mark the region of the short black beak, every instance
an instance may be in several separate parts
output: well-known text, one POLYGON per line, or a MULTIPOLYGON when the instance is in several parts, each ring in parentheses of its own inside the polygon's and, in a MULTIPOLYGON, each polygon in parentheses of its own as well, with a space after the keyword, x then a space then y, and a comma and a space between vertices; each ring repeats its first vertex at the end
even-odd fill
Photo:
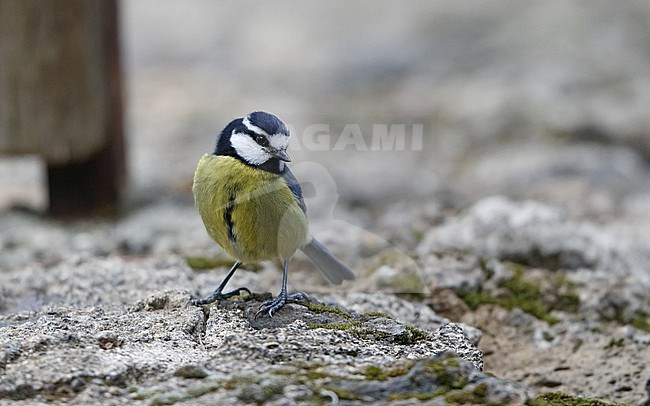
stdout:
POLYGON ((290 162, 292 160, 291 159, 285 150, 277 150, 273 152, 272 151, 272 155, 277 158, 281 160, 286 162, 290 162))

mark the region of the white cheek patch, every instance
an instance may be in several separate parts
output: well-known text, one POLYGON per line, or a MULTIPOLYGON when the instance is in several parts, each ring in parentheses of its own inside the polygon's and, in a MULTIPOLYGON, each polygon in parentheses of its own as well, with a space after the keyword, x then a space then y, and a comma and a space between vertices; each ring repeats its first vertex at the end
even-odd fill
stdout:
POLYGON ((231 136, 231 145, 241 157, 249 163, 255 165, 260 165, 272 158, 272 155, 267 152, 249 136, 246 134, 234 132, 231 136))
POLYGON ((289 138, 287 135, 283 134, 274 134, 268 137, 270 147, 275 150, 286 150, 288 146, 289 142, 289 138))

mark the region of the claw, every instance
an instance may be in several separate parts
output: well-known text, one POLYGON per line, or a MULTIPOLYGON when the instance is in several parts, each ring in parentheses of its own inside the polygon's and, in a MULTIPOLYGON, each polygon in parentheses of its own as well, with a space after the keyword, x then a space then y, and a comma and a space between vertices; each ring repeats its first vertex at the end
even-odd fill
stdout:
POLYGON ((254 316, 255 320, 259 315, 263 313, 267 313, 270 318, 273 318, 273 314, 284 306, 287 302, 304 301, 310 301, 309 297, 305 294, 300 292, 290 295, 286 295, 281 292, 276 298, 265 302, 261 305, 259 309, 254 316))
POLYGON ((267 312, 269 317, 273 319, 273 313, 274 313, 281 308, 286 304, 286 296, 280 295, 274 299, 264 302, 254 316, 255 320, 260 314, 267 312))
POLYGON ((215 302, 215 301, 222 300, 226 299, 238 294, 242 291, 246 291, 251 296, 251 292, 247 287, 242 287, 226 293, 221 293, 230 279, 241 264, 241 262, 237 261, 233 265, 228 273, 217 289, 215 289, 211 295, 205 298, 201 299, 193 299, 189 301, 189 304, 196 306, 199 306, 215 302))
POLYGON ((222 293, 218 291, 213 292, 209 297, 198 299, 192 299, 188 302, 192 305, 196 306, 200 306, 212 303, 216 301, 224 300, 236 295, 238 295, 243 291, 244 291, 251 295, 251 291, 246 287, 242 287, 226 293, 222 293))
POLYGON ((289 260, 285 260, 283 264, 283 272, 282 287, 277 297, 262 304, 254 316, 255 320, 261 313, 267 312, 269 317, 273 319, 273 314, 284 306, 289 301, 309 301, 309 298, 303 293, 296 293, 291 295, 287 295, 287 277, 289 264, 289 260))

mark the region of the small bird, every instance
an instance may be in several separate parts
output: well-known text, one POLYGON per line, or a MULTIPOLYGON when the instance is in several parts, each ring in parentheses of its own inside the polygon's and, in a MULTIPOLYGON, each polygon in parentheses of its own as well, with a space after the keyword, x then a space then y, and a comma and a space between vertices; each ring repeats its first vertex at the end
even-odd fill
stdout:
POLYGON ((286 164, 291 159, 286 151, 290 135, 288 128, 277 116, 266 112, 258 111, 232 121, 219 134, 214 152, 201 157, 195 172, 192 190, 196 204, 208 234, 236 261, 220 285, 207 298, 190 300, 192 305, 203 305, 234 296, 249 289, 243 287, 224 293, 224 288, 241 263, 279 259, 283 266, 282 287, 277 297, 262 304, 255 316, 266 312, 271 318, 288 301, 309 300, 304 293, 287 294, 287 277, 290 260, 298 249, 302 250, 320 269, 331 283, 340 284, 344 280, 353 280, 355 276, 351 270, 337 259, 318 241, 310 235, 305 203, 299 183, 286 164))

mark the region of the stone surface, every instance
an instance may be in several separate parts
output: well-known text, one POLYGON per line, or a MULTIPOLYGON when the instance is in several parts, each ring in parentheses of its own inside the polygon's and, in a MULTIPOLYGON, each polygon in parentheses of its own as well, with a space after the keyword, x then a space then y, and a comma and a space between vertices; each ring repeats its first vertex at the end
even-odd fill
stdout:
POLYGON ((529 200, 517 201, 499 195, 482 199, 462 213, 429 231, 417 249, 424 277, 433 291, 429 304, 442 315, 476 327, 483 332, 481 345, 494 350, 485 354, 487 368, 506 371, 504 375, 539 391, 555 390, 634 403, 643 400, 643 382, 649 373, 650 353, 644 349, 650 333, 648 314, 650 303, 647 267, 650 257, 646 240, 638 239, 639 231, 624 221, 600 223, 573 218, 559 206, 529 200), (519 369, 513 360, 525 366, 519 369))
POLYGON ((561 209, 531 201, 516 202, 501 196, 494 196, 481 200, 471 207, 465 215, 433 230, 426 236, 418 250, 421 255, 434 252, 442 252, 449 249, 466 250, 486 256, 554 269, 568 269, 591 268, 603 269, 619 275, 629 273, 639 265, 630 263, 634 258, 628 247, 606 230, 591 223, 570 221, 561 209))
MULTIPOLYGON (((547 268, 509 262, 503 252, 539 261, 532 246, 562 251, 562 243, 543 236, 583 233, 585 241, 614 241, 612 237, 597 239, 582 231, 585 227, 605 233, 620 233, 616 228, 568 219, 562 210, 552 205, 494 197, 431 226, 414 254, 404 251, 386 256, 383 251, 368 250, 357 280, 340 291, 318 292, 326 286, 321 275, 303 260, 296 260, 290 273, 290 288, 303 290, 322 303, 327 311, 310 310, 297 304, 290 304, 272 320, 252 317, 262 297, 249 301, 231 300, 205 310, 185 306, 188 297, 208 294, 223 276, 228 262, 217 258, 218 271, 192 270, 184 257, 150 248, 170 239, 177 227, 184 240, 173 243, 179 251, 209 252, 210 246, 179 219, 196 216, 187 206, 166 203, 149 205, 114 223, 78 222, 64 225, 19 212, 10 212, 1 218, 8 226, 0 234, 13 253, 22 252, 23 258, 0 272, 2 318, 0 322, 3 401, 30 403, 67 399, 86 404, 109 398, 115 404, 134 402, 155 403, 233 401, 267 401, 346 398, 361 375, 408 369, 445 351, 452 351, 469 362, 497 374, 493 382, 484 375, 453 393, 476 396, 476 391, 516 402, 537 392, 561 390, 586 396, 633 402, 644 400, 649 340, 643 313, 648 306, 643 269, 637 268, 646 253, 642 243, 631 244, 632 239, 619 239, 604 253, 616 259, 625 249, 633 266, 612 270, 608 261, 580 259, 582 266, 547 268), (374 287, 377 279, 371 270, 400 264, 404 256, 416 262, 425 293, 410 292, 410 300, 399 299, 394 292, 355 292, 358 287, 374 287), (496 298, 520 293, 521 289, 549 313, 538 313, 526 303, 493 302, 470 308, 463 293, 471 290, 496 298), (113 237, 128 224, 140 224, 141 239, 151 242, 146 250, 125 250, 113 237), (174 219, 163 233, 156 211, 174 219), (482 358, 476 350, 477 343, 487 354, 482 358), (418 340, 420 330, 427 332, 425 340, 418 340), (607 374, 593 373, 606 368, 607 374)), ((278 290, 281 275, 275 264, 238 270, 229 286, 247 286, 255 291, 278 290)), ((407 387, 396 376, 394 381, 371 379, 358 391, 377 391, 388 399, 413 396, 423 387, 407 387)), ((437 381, 432 377, 426 386, 434 389, 437 381)))
MULTIPOLYGON (((190 295, 177 291, 156 292, 130 306, 73 307, 69 305, 53 306, 45 310, 24 312, 3 317, 0 323, 1 360, 0 403, 7 401, 44 402, 48 401, 97 402, 106 397, 112 403, 124 404, 152 399, 166 404, 178 392, 188 399, 202 396, 196 387, 188 394, 188 380, 210 382, 204 393, 219 392, 219 396, 268 400, 280 397, 283 388, 294 382, 296 397, 288 400, 299 401, 305 392, 311 397, 320 395, 312 389, 319 379, 302 381, 293 376, 309 373, 312 368, 319 370, 323 377, 353 379, 370 367, 381 369, 400 362, 431 358, 447 352, 470 362, 463 366, 463 376, 482 369, 482 354, 472 345, 459 326, 449 323, 431 331, 412 328, 389 317, 351 313, 343 309, 318 305, 313 308, 289 304, 272 319, 254 316, 262 298, 245 301, 235 299, 220 306, 201 308, 187 305, 190 295), (279 382, 269 382, 279 393, 266 394, 264 377, 271 379, 279 368, 294 371, 279 382), (252 373, 261 387, 240 387, 232 381, 250 379, 252 373)), ((419 392, 422 388, 401 385, 412 392, 419 392)))

